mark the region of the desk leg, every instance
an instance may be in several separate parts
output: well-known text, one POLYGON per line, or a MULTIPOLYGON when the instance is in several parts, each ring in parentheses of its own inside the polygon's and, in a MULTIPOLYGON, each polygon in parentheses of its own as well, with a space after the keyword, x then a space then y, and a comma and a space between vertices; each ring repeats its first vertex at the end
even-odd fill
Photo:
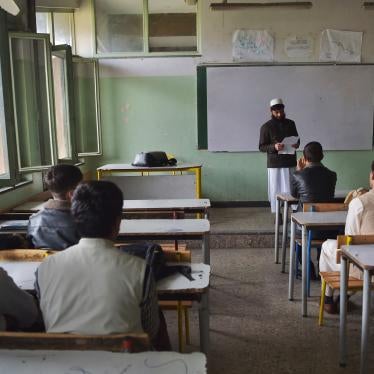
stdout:
POLYGON ((203 237, 202 249, 203 255, 204 263, 209 265, 210 263, 210 245, 209 241, 210 237, 209 233, 205 233, 203 237))
POLYGON ((307 316, 307 260, 308 262, 307 255, 307 237, 306 233, 307 231, 305 226, 302 226, 302 316, 305 317, 307 316))
POLYGON ((347 306, 347 292, 348 274, 347 267, 348 265, 346 257, 344 255, 341 257, 340 282, 340 315, 339 338, 339 362, 340 366, 345 367, 346 365, 346 328, 347 306))
POLYGON ((362 319, 361 345, 361 362, 360 373, 362 374, 367 373, 367 351, 369 331, 369 323, 370 307, 371 289, 370 285, 371 281, 370 270, 364 270, 363 296, 362 319))
POLYGON ((274 243, 275 247, 275 254, 274 252, 275 258, 275 263, 278 264, 279 262, 279 224, 280 206, 280 200, 276 199, 276 205, 275 224, 275 239, 274 243))
POLYGON ((200 348, 203 353, 208 356, 209 350, 209 294, 209 290, 206 290, 203 294, 201 299, 199 311, 199 319, 200 341, 200 348))
POLYGON ((295 222, 291 220, 291 225, 290 246, 290 253, 289 274, 289 285, 288 298, 290 301, 293 300, 294 288, 294 282, 295 274, 294 276, 295 268, 295 234, 296 226, 295 222))
POLYGON ((282 243, 282 260, 281 258, 282 263, 282 267, 281 269, 282 273, 285 273, 286 250, 287 239, 288 219, 288 208, 289 206, 288 201, 285 201, 284 203, 283 218, 283 224, 282 243))

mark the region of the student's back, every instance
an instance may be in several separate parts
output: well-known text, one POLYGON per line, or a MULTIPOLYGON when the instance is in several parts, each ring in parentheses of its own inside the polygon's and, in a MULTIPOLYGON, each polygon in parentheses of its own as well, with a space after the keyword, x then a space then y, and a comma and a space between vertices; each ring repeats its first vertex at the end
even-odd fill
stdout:
POLYGON ((143 286, 145 271, 145 261, 133 256, 121 252, 113 246, 113 242, 104 239, 94 238, 82 238, 78 244, 47 258, 38 269, 38 282, 40 294, 40 304, 47 332, 70 332, 86 334, 104 334, 142 331, 140 304, 142 300, 143 286))
POLYGON ((312 163, 303 169, 298 171, 295 171, 291 180, 292 185, 291 190, 292 195, 298 198, 302 203, 307 202, 313 203, 314 202, 328 202, 334 199, 336 181, 337 179, 336 173, 327 168, 320 163, 312 163))

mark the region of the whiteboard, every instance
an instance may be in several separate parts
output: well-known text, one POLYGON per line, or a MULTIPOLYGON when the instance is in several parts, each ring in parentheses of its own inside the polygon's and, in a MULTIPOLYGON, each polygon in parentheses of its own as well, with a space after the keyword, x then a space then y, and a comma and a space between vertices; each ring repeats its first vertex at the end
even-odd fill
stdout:
POLYGON ((372 149, 373 133, 374 69, 374 65, 284 65, 274 66, 207 66, 207 106, 208 150, 213 151, 258 151, 260 126, 270 119, 269 100, 279 97, 284 100, 287 117, 295 121, 301 140, 301 147, 311 141, 319 141, 325 150, 365 150, 372 149))

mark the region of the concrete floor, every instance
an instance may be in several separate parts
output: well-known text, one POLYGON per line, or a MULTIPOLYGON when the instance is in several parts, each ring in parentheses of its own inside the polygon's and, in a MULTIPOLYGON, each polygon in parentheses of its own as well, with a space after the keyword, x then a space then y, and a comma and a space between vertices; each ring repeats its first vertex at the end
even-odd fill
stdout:
MULTIPOLYGON (((280 273, 280 265, 273 264, 273 248, 231 248, 229 249, 212 249, 211 255, 212 274, 211 278, 210 301, 211 314, 210 325, 211 350, 208 360, 208 374, 228 373, 233 374, 262 373, 301 373, 305 374, 332 373, 352 374, 359 372, 360 335, 361 327, 361 294, 355 295, 351 304, 353 308, 348 317, 348 367, 340 368, 338 364, 338 315, 325 315, 325 326, 318 328, 317 321, 320 282, 312 282, 312 295, 308 303, 309 318, 301 317, 300 287, 301 281, 297 279, 295 290, 295 301, 291 302, 287 299, 288 275, 280 273)), ((235 230, 239 227, 243 229, 255 229, 258 222, 265 228, 270 230, 273 226, 273 219, 268 210, 247 210, 252 208, 234 208, 235 215, 231 221, 228 210, 221 213, 212 209, 211 217, 212 229, 235 230)), ((197 312, 195 308, 190 311, 192 344, 186 347, 186 351, 190 352, 198 350, 198 319, 197 312)), ((174 348, 177 349, 176 312, 167 312, 166 316, 174 348)), ((374 337, 371 331, 369 351, 371 356, 369 373, 374 373, 374 337)), ((201 261, 200 250, 193 250, 193 262, 201 261)))

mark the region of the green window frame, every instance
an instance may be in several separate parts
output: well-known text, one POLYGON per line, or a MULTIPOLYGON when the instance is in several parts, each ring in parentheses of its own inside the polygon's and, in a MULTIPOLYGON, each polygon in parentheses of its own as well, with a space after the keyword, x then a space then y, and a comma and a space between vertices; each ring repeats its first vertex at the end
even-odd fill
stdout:
MULTIPOLYGON (((96 0, 90 0, 92 9, 93 18, 93 34, 94 56, 98 58, 133 57, 182 56, 197 56, 201 55, 201 6, 202 0, 196 0, 195 5, 193 0, 184 2, 190 6, 194 6, 196 11, 196 51, 187 50, 163 51, 152 51, 152 46, 150 40, 150 34, 152 27, 150 24, 149 2, 153 0, 133 0, 134 4, 138 2, 142 4, 142 35, 143 41, 142 50, 137 51, 103 52, 99 50, 98 45, 98 24, 97 26, 98 17, 96 16, 97 8, 96 0)), ((171 5, 174 0, 169 0, 171 5)), ((162 17, 165 14, 161 14, 162 17)))
MULTIPOLYGON (((75 29, 74 10, 55 10, 49 9, 37 8, 36 17, 39 15, 46 15, 47 18, 46 23, 46 31, 41 33, 46 33, 50 34, 50 40, 53 46, 59 45, 56 39, 56 16, 63 15, 69 16, 68 17, 70 36, 70 43, 65 43, 71 46, 73 54, 75 51, 76 44, 75 37, 75 29)), ((37 19, 37 30, 38 28, 38 17, 37 19)))
POLYGON ((0 8, 0 121, 1 141, 0 145, 2 153, 0 156, 2 159, 4 172, 0 174, 0 188, 12 186, 16 185, 19 181, 17 170, 16 153, 16 146, 14 126, 14 121, 12 97, 12 88, 10 76, 8 73, 10 69, 9 43, 7 25, 7 14, 0 8))
POLYGON ((11 74, 16 138, 18 166, 19 172, 39 171, 50 167, 56 164, 57 160, 55 125, 55 118, 51 54, 49 34, 18 33, 10 32, 9 39, 11 74))
POLYGON ((98 61, 94 59, 83 58, 74 56, 73 61, 74 102, 77 153, 79 157, 95 156, 102 155, 101 115, 100 110, 99 77, 98 61))
POLYGON ((52 61, 53 81, 55 105, 55 114, 57 150, 57 154, 59 163, 78 163, 76 144, 76 132, 74 104, 73 61, 71 47, 67 45, 52 46, 52 61))

